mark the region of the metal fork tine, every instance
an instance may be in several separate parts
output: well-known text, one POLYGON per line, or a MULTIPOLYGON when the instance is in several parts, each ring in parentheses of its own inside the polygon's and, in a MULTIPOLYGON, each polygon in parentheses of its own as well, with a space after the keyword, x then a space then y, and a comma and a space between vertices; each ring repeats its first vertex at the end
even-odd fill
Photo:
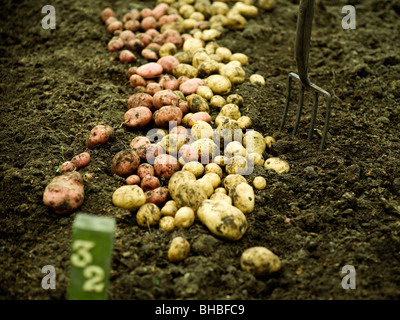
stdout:
POLYGON ((303 85, 301 88, 299 99, 299 104, 296 118, 293 131, 293 135, 294 135, 298 132, 297 131, 301 117, 301 115, 303 107, 304 101, 304 96, 305 88, 303 85))

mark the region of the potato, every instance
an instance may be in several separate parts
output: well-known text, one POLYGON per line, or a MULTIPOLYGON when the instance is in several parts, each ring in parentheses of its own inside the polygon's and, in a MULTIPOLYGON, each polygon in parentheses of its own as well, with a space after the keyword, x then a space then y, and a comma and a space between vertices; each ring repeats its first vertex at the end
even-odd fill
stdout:
POLYGON ((214 189, 212 183, 209 179, 199 178, 201 179, 196 180, 196 183, 200 185, 201 187, 205 192, 208 198, 214 193, 214 189))
POLYGON ((161 214, 164 216, 169 216, 174 217, 178 209, 174 200, 170 200, 165 203, 161 210, 161 214))
POLYGON ((265 142, 268 148, 271 149, 272 145, 276 142, 275 138, 274 138, 271 136, 266 136, 264 139, 265 142))
POLYGON ((247 174, 249 168, 248 165, 247 160, 245 157, 241 156, 232 156, 234 157, 230 158, 230 162, 225 165, 225 170, 228 175, 231 174, 240 174, 242 175, 247 174))
POLYGON ((187 121, 187 126, 189 127, 193 127, 193 125, 200 121, 209 123, 211 122, 211 118, 210 114, 204 111, 200 111, 202 112, 195 112, 188 116, 187 121))
POLYGON ((203 175, 202 179, 205 179, 211 182, 211 184, 213 187, 213 189, 218 188, 221 182, 221 179, 219 175, 218 174, 213 172, 210 172, 203 175))
POLYGON ((150 94, 144 93, 137 93, 129 97, 127 104, 127 108, 129 109, 134 108, 138 108, 136 107, 142 106, 146 107, 150 109, 153 105, 153 98, 150 94))
POLYGON ((139 176, 134 174, 135 175, 131 175, 127 177, 125 181, 127 185, 139 185, 141 180, 139 176))
POLYGON ((226 99, 227 104, 235 104, 240 108, 242 108, 244 105, 244 100, 242 96, 238 94, 230 94, 226 99))
POLYGON ((172 71, 172 74, 176 77, 178 78, 182 76, 185 76, 189 78, 196 78, 198 74, 198 72, 196 68, 189 64, 184 63, 180 63, 174 67, 172 71))
POLYGON ((258 0, 258 6, 262 9, 266 10, 267 11, 272 11, 276 6, 276 0, 258 0))
POLYGON ((232 55, 232 54, 231 50, 225 47, 218 47, 215 52, 221 59, 221 60, 223 63, 227 63, 229 62, 232 55))
POLYGON ((260 176, 256 176, 258 177, 255 177, 253 181, 253 185, 256 189, 261 190, 265 189, 266 185, 266 179, 260 176))
POLYGON ((219 147, 215 144, 213 140, 205 138, 203 138, 193 142, 191 145, 197 152, 201 163, 206 164, 207 164, 213 161, 211 160, 216 156, 219 151, 219 147))
POLYGON ((242 53, 235 53, 231 55, 230 60, 231 61, 239 61, 242 66, 244 66, 248 64, 248 59, 247 55, 246 55, 242 53))
POLYGON ((208 198, 206 193, 201 186, 194 181, 187 181, 187 182, 179 184, 173 194, 170 194, 175 201, 178 208, 185 207, 190 207, 195 213, 202 202, 208 198))
POLYGON ((195 93, 196 93, 197 90, 199 86, 203 86, 204 85, 204 81, 202 79, 198 78, 194 78, 187 81, 186 81, 179 86, 179 90, 185 95, 189 95, 195 93))
POLYGON ((233 30, 239 30, 244 29, 245 25, 246 27, 246 20, 243 16, 238 13, 232 13, 231 15, 227 15, 228 20, 226 25, 228 29, 233 30))
POLYGON ((163 70, 163 67, 159 64, 155 62, 151 62, 140 66, 137 70, 137 74, 141 76, 145 79, 155 78, 156 77, 162 74, 163 70))
POLYGON ((147 82, 147 84, 145 88, 145 92, 153 96, 155 93, 164 89, 159 83, 153 82, 147 82))
POLYGON ((180 125, 182 120, 183 114, 180 108, 175 106, 166 106, 162 107, 153 114, 153 116, 156 126, 160 128, 168 128, 169 126, 173 126, 180 125))
POLYGON ((145 193, 146 199, 146 203, 152 203, 158 206, 161 206, 166 200, 168 196, 169 192, 167 188, 165 187, 158 187, 154 189, 146 192, 145 193))
POLYGON ((142 106, 130 109, 125 113, 124 118, 125 125, 130 128, 142 128, 144 127, 151 122, 153 114, 149 108, 142 106))
POLYGON ((226 240, 235 241, 241 239, 248 227, 247 221, 245 215, 237 208, 224 202, 209 200, 204 200, 199 207, 197 211, 197 215, 200 221, 216 236, 226 240))
POLYGON ((169 248, 168 253, 168 260, 172 262, 178 262, 183 260, 186 259, 190 252, 190 245, 188 241, 182 237, 175 237, 172 241, 169 248))
POLYGON ((169 105, 177 105, 178 103, 178 98, 173 91, 169 89, 165 89, 157 92, 153 95, 153 106, 157 109, 159 109, 164 106, 169 105))
POLYGON ((229 143, 228 143, 225 148, 224 151, 224 156, 231 158, 235 156, 239 156, 246 157, 247 155, 247 151, 239 141, 233 141, 229 143))
POLYGON ((277 256, 267 248, 258 246, 246 249, 241 256, 240 263, 242 270, 250 273, 257 277, 269 275, 278 271, 281 269, 281 262, 278 256, 277 256))
POLYGON ((255 201, 255 197, 253 188, 248 184, 243 182, 244 183, 237 184, 232 186, 229 191, 229 195, 232 199, 233 205, 239 209, 245 214, 251 213, 254 209, 255 201))
POLYGON ((115 190, 112 196, 112 201, 115 206, 132 211, 136 210, 146 203, 146 199, 145 195, 143 191, 139 186, 135 185, 125 185, 115 190))
POLYGON ((174 231, 175 227, 175 221, 174 217, 168 216, 164 216, 160 219, 159 224, 159 228, 164 231, 166 232, 170 232, 174 231))
POLYGON ((118 38, 113 38, 108 42, 107 47, 107 49, 111 52, 116 52, 120 50, 124 47, 124 41, 122 39, 118 38))
POLYGON ((264 138, 261 133, 257 131, 251 130, 252 131, 247 131, 243 136, 243 144, 246 148, 247 152, 250 153, 255 152, 261 155, 263 155, 262 154, 266 148, 266 146, 264 138))
POLYGON ((111 23, 107 26, 107 31, 111 34, 116 34, 117 31, 122 31, 123 29, 123 24, 122 22, 117 20, 111 23))
POLYGON ((200 38, 204 41, 212 41, 220 37, 222 33, 222 32, 214 28, 212 28, 210 29, 204 30, 202 33, 202 37, 200 38))
POLYGON ((174 218, 174 225, 178 228, 182 228, 186 229, 193 225, 195 220, 195 214, 193 210, 191 208, 187 207, 181 207, 180 209, 176 211, 174 218))
POLYGON ((144 203, 139 209, 136 214, 136 220, 138 225, 142 227, 147 227, 156 226, 159 222, 161 218, 161 213, 159 208, 155 204, 151 203, 144 203))
POLYGON ((195 176, 197 178, 198 178, 203 175, 204 171, 204 167, 200 162, 196 161, 191 161, 187 163, 182 167, 182 171, 188 171, 192 172, 195 176))
POLYGON ((152 165, 148 163, 143 163, 141 164, 140 164, 137 170, 137 173, 138 175, 141 179, 148 175, 153 176, 155 172, 154 173, 154 169, 152 165))
POLYGON ((191 128, 191 136, 193 140, 204 139, 202 138, 208 139, 212 139, 214 130, 210 124, 204 121, 198 121, 195 122, 193 126, 191 128))
POLYGON ((181 124, 184 126, 188 126, 188 118, 194 114, 190 112, 188 112, 182 119, 181 124))
POLYGON ((227 195, 227 191, 226 190, 224 187, 219 187, 214 190, 214 194, 221 193, 227 195))
POLYGON ((161 154, 156 157, 154 161, 154 167, 156 175, 162 178, 168 179, 169 178, 176 172, 180 170, 180 166, 176 158, 170 155, 166 154, 161 154))
MULTIPOLYGON (((218 192, 211 195, 210 200, 221 202, 228 203, 226 204, 232 205, 232 198, 226 194, 218 192)), ((225 190, 224 188, 223 190, 225 190)))
POLYGON ((66 161, 60 166, 59 170, 60 174, 66 174, 64 173, 75 171, 77 168, 73 162, 71 161, 66 161))
POLYGON ((83 180, 81 174, 75 171, 71 172, 68 172, 60 176, 56 176, 46 187, 44 191, 43 198, 43 203, 51 209, 54 213, 59 214, 68 214, 76 210, 83 204, 84 198, 84 189, 83 180))
POLYGON ((246 157, 247 161, 251 164, 255 164, 259 166, 263 166, 265 161, 265 160, 261 154, 257 153, 248 153, 246 157))
POLYGON ((157 62, 160 66, 161 65, 163 72, 170 74, 172 74, 173 70, 180 62, 176 57, 172 56, 163 56, 165 57, 161 57, 157 62))
POLYGON ((218 178, 222 179, 223 173, 222 169, 221 168, 218 164, 214 163, 210 163, 205 166, 205 174, 211 173, 215 173, 220 177, 218 178))
POLYGON ((146 160, 147 152, 147 151, 151 144, 151 142, 148 137, 142 136, 136 136, 130 143, 130 148, 136 152, 142 160, 146 160))
POLYGON ((186 99, 187 100, 190 112, 195 113, 200 112, 204 112, 209 113, 210 110, 209 107, 207 100, 202 97, 199 95, 194 93, 187 96, 186 99))
POLYGON ((112 127, 103 125, 97 125, 91 130, 88 138, 86 142, 86 147, 90 149, 91 149, 97 145, 103 145, 114 138, 114 130, 112 127))
MULTIPOLYGON (((179 61, 178 65, 180 63, 187 64, 191 64, 192 60, 192 54, 188 52, 179 51, 173 56, 179 61)), ((172 73, 172 70, 171 71, 172 73)))
POLYGON ((196 50, 204 47, 204 43, 201 39, 191 38, 189 39, 187 39, 183 44, 182 50, 185 52, 194 53, 196 50))
MULTIPOLYGON (((142 77, 136 74, 134 74, 129 77, 130 86, 133 88, 140 87, 145 87, 146 85, 146 80, 142 77)), ((129 105, 129 100, 128 103, 129 105)))
POLYGON ((212 90, 208 87, 204 85, 200 85, 199 87, 198 85, 196 92, 192 92, 199 95, 205 99, 209 101, 213 96, 213 94, 212 90))
POLYGON ((198 75, 199 77, 204 78, 210 75, 217 74, 219 73, 219 64, 217 61, 211 60, 211 57, 210 60, 203 61, 198 67, 197 69, 198 75))
POLYGON ((249 78, 250 83, 256 84, 257 85, 261 85, 261 86, 265 85, 265 81, 264 77, 258 74, 252 74, 249 78))
MULTIPOLYGON (((168 89, 173 90, 176 96, 176 94, 175 89, 176 91, 179 87, 178 79, 176 79, 173 75, 169 74, 165 74, 159 78, 159 83, 164 89, 168 89)), ((179 101, 179 96, 178 99, 179 101)))
POLYGON ((256 6, 243 3, 244 2, 236 2, 234 6, 232 7, 235 9, 242 15, 246 18, 253 18, 257 17, 258 13, 258 9, 256 6))
POLYGON ((246 75, 244 69, 240 66, 234 65, 235 60, 221 67, 219 71, 220 75, 224 76, 229 79, 232 84, 241 84, 245 81, 245 77, 246 75))
POLYGON ((279 174, 284 173, 286 173, 290 171, 290 167, 288 162, 284 160, 277 157, 271 157, 266 160, 264 164, 264 167, 268 169, 272 169, 273 170, 279 174))
POLYGON ((106 20, 110 17, 115 17, 115 15, 114 11, 110 8, 105 8, 102 12, 101 16, 102 22, 106 22, 106 20))
POLYGON ((169 8, 169 5, 165 3, 159 3, 152 11, 152 15, 157 19, 159 19, 166 14, 169 8))
POLYGON ((120 53, 119 59, 121 63, 131 63, 135 61, 136 60, 136 56, 130 50, 124 49, 126 50, 122 50, 120 53))
POLYGON ((111 166, 111 170, 112 174, 115 174, 124 177, 126 177, 134 173, 137 169, 140 163, 140 158, 136 152, 137 151, 131 150, 122 150, 116 154, 112 160, 111 166))
POLYGON ((144 177, 143 177, 140 185, 143 191, 145 192, 156 189, 157 188, 161 186, 160 181, 157 177, 149 175, 148 175, 144 177))
POLYGON ((180 163, 183 165, 191 161, 198 161, 199 157, 198 150, 191 146, 192 145, 184 144, 179 150, 178 158, 180 163))
POLYGON ((168 43, 173 43, 177 48, 181 48, 183 44, 183 40, 180 34, 177 30, 169 29, 162 32, 161 38, 163 42, 163 44, 168 43))
POLYGON ((145 159, 142 160, 145 160, 150 164, 154 165, 155 158, 159 155, 163 154, 164 152, 164 151, 161 146, 160 146, 156 144, 151 144, 147 147, 146 152, 145 159))
POLYGON ((205 81, 206 85, 212 90, 214 94, 221 95, 226 95, 230 93, 232 84, 231 84, 230 80, 226 77, 221 75, 214 74, 206 78, 205 81))
POLYGON ((226 101, 222 96, 218 95, 215 95, 211 98, 210 103, 211 107, 215 108, 219 108, 219 109, 223 107, 226 103, 226 101))
POLYGON ((174 200, 175 194, 175 193, 178 189, 180 184, 182 183, 186 183, 190 181, 196 181, 196 177, 192 172, 188 171, 178 171, 172 175, 168 183, 168 189, 171 196, 174 200))
POLYGON ((223 181, 223 185, 226 190, 226 191, 230 192, 229 191, 233 185, 243 183, 241 182, 247 183, 247 181, 242 175, 236 174, 231 174, 227 176, 226 176, 223 181))
POLYGON ((247 129, 251 127, 252 125, 252 121, 250 117, 246 116, 242 116, 238 118, 237 121, 241 129, 247 129))

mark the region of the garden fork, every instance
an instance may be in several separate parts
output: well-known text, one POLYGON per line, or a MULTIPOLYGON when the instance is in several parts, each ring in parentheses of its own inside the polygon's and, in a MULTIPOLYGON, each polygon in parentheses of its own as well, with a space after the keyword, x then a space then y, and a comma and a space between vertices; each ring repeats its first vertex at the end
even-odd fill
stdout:
POLYGON ((311 141, 313 135, 315 122, 317 114, 319 93, 327 97, 327 104, 325 122, 322 135, 322 140, 320 146, 320 150, 324 149, 326 145, 326 137, 328 132, 331 109, 331 95, 326 91, 311 82, 308 77, 308 61, 310 46, 310 42, 314 9, 314 0, 301 0, 299 10, 297 25, 295 47, 296 59, 298 74, 290 72, 288 78, 288 87, 286 104, 280 128, 280 132, 281 132, 285 124, 291 97, 291 93, 292 79, 298 80, 301 84, 301 88, 297 113, 293 131, 293 135, 296 134, 299 124, 303 107, 304 97, 304 93, 306 89, 315 92, 315 99, 312 111, 310 129, 308 135, 308 141, 311 141))

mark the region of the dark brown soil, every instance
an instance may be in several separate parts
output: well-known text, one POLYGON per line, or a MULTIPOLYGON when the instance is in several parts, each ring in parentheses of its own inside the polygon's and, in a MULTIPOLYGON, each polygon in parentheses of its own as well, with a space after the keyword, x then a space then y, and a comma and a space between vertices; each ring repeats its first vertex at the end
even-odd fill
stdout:
MULTIPOLYGON (((199 222, 188 230, 166 233, 156 228, 146 230, 137 225, 134 214, 112 206, 111 197, 114 190, 124 184, 124 180, 110 173, 110 163, 114 155, 125 148, 134 137, 146 133, 127 129, 123 124, 127 98, 133 93, 125 73, 130 66, 118 62, 118 54, 107 52, 106 45, 110 37, 100 19, 101 10, 110 5, 120 17, 128 10, 130 1, 76 1, 58 0, 52 2, 56 9, 57 26, 56 30, 43 30, 41 24, 43 3, 39 1, 2 1, 0 22, 1 36, 0 202, 0 299, 65 299, 68 281, 72 223, 77 213, 59 217, 42 204, 44 187, 57 175, 56 169, 63 156, 66 160, 85 150, 85 142, 90 129, 99 123, 115 127, 115 141, 91 150, 92 161, 81 173, 92 173, 95 179, 85 182, 85 201, 80 211, 92 214, 115 217, 117 224, 109 292, 109 299, 386 299, 400 299, 400 36, 400 1, 364 0, 333 4, 326 0, 317 0, 310 56, 310 79, 333 95, 333 110, 326 151, 319 151, 320 135, 310 142, 306 141, 313 97, 306 94, 307 102, 297 136, 291 134, 295 113, 293 104, 287 125, 281 134, 278 130, 286 95, 288 71, 296 71, 294 47, 298 0, 279 0, 274 12, 261 12, 257 18, 249 20, 245 30, 227 33, 218 43, 249 56, 250 64, 245 67, 247 77, 256 72, 266 77, 266 86, 259 87, 246 82, 233 89, 245 98, 241 113, 252 117, 254 129, 277 138, 274 148, 265 152, 264 157, 277 156, 287 159, 291 166, 290 173, 279 175, 258 166, 248 178, 249 183, 257 175, 264 176, 268 182, 266 190, 256 192, 256 208, 248 217, 249 230, 239 242, 227 242, 214 237, 199 222), (282 262, 282 269, 271 277, 257 278, 241 270, 239 260, 242 252, 250 246, 265 246, 278 255, 282 262), (181 263, 170 263, 167 258, 168 243, 177 235, 185 237, 193 246, 189 257, 181 263), (357 29, 343 30, 341 8, 351 3, 357 8, 357 29), (52 264, 56 268, 57 290, 43 290, 41 268, 52 264), (342 267, 350 264, 356 269, 356 289, 342 289, 342 267)), ((315 128, 321 132, 324 122, 324 107, 322 101, 315 128)), ((139 7, 155 6, 155 1, 136 2, 139 7)), ((135 66, 144 63, 144 59, 137 59, 135 66)))

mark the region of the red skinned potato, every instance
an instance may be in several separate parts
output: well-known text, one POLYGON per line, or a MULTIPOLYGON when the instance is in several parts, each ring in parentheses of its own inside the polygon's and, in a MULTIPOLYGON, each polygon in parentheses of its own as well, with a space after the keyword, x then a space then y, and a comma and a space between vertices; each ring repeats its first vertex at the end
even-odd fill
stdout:
POLYGON ((185 163, 186 162, 197 161, 199 158, 199 154, 197 149, 188 144, 186 144, 182 146, 179 151, 179 157, 183 159, 185 163))
POLYGON ((146 155, 145 159, 148 163, 153 165, 156 157, 164 153, 164 151, 162 147, 157 144, 154 143, 149 146, 146 151, 146 155))
POLYGON ((145 18, 153 15, 153 13, 152 9, 148 8, 145 8, 141 10, 140 13, 142 19, 144 19, 145 18))
POLYGON ((170 127, 168 126, 176 126, 181 124, 183 114, 180 108, 175 106, 165 106, 163 107, 162 107, 153 114, 156 126, 160 128, 164 128, 165 129, 170 127))
POLYGON ((156 157, 154 161, 154 166, 155 172, 158 177, 168 179, 176 172, 180 170, 180 166, 176 158, 170 155, 166 154, 161 154, 156 157))
POLYGON ((124 44, 128 44, 131 39, 132 41, 135 37, 134 33, 130 30, 125 30, 123 31, 119 34, 119 38, 123 40, 124 42, 124 44))
POLYGON ((108 18, 111 17, 115 17, 115 15, 114 11, 110 8, 105 8, 102 12, 101 16, 102 22, 104 22, 105 23, 108 18))
POLYGON ((135 173, 140 163, 140 159, 137 153, 133 150, 123 150, 119 152, 114 156, 114 157, 111 164, 111 172, 122 177, 126 177, 131 175, 135 173))
POLYGON ((141 106, 148 107, 146 108, 151 108, 153 105, 153 98, 150 94, 144 93, 137 93, 129 97, 127 104, 128 109, 135 108, 141 106))
POLYGON ((154 43, 154 39, 159 36, 160 36, 160 34, 158 30, 154 28, 151 28, 147 30, 146 29, 145 33, 151 36, 153 40, 154 43))
POLYGON ((164 89, 166 90, 161 90, 157 92, 153 95, 153 106, 157 109, 159 109, 164 106, 169 105, 177 105, 178 103, 178 98, 173 91, 169 89, 164 89))
POLYGON ((146 176, 142 178, 141 183, 141 185, 140 185, 144 192, 148 191, 153 190, 161 186, 160 181, 156 176, 148 175, 146 175, 146 176))
POLYGON ((137 39, 141 40, 144 45, 144 47, 148 46, 152 41, 152 37, 149 35, 145 33, 138 33, 135 35, 135 39, 137 39))
POLYGON ((130 109, 125 113, 124 117, 124 121, 127 127, 132 128, 141 128, 149 124, 152 119, 152 113, 150 109, 146 107, 142 106, 141 106, 134 108, 130 109))
POLYGON ((132 20, 129 20, 124 23, 124 28, 127 30, 131 30, 129 31, 135 32, 139 30, 140 28, 140 21, 134 19, 130 19, 132 20))
POLYGON ((135 61, 136 59, 136 57, 131 51, 127 50, 122 50, 119 57, 120 62, 125 63, 130 63, 135 61))
POLYGON ((122 39, 118 38, 114 38, 110 40, 107 46, 107 49, 111 52, 115 52, 121 50, 124 46, 124 41, 122 39))
POLYGON ((107 29, 110 34, 114 34, 117 31, 122 31, 123 29, 123 23, 120 21, 115 21, 111 23, 107 26, 107 29))
POLYGON ((190 79, 184 82, 179 86, 179 90, 185 95, 189 95, 195 93, 196 93, 198 87, 204 85, 204 81, 202 79, 198 78, 192 78, 194 79, 190 79))
POLYGON ((97 125, 92 129, 86 142, 86 147, 90 149, 91 149, 97 145, 103 145, 109 141, 111 139, 113 139, 114 135, 114 130, 112 127, 103 125, 97 125))
POLYGON ((130 86, 133 88, 137 88, 135 87, 141 86, 145 87, 146 86, 146 82, 143 77, 140 76, 136 74, 132 74, 129 78, 130 86))
POLYGON ((184 100, 180 100, 178 103, 178 106, 181 110, 183 114, 187 114, 189 111, 189 107, 188 102, 184 100))
POLYGON ((161 58, 156 62, 162 66, 162 69, 165 73, 172 74, 173 69, 180 63, 178 59, 176 57, 172 56, 166 56, 161 58))
POLYGON ((158 61, 157 60, 159 59, 158 54, 156 50, 151 48, 146 48, 141 51, 141 53, 142 57, 148 60, 158 61))
POLYGON ((146 85, 146 93, 153 95, 157 92, 163 90, 163 88, 160 84, 155 82, 151 82, 146 85))
POLYGON ((164 89, 177 90, 179 86, 178 81, 173 75, 169 74, 164 74, 166 75, 162 75, 159 80, 159 83, 164 89))
POLYGON ((74 156, 71 160, 71 162, 79 169, 84 167, 88 165, 90 161, 91 160, 90 155, 88 152, 84 152, 74 156))
POLYGON ((157 27, 157 23, 156 19, 152 16, 147 16, 149 17, 145 17, 141 22, 141 26, 142 30, 146 31, 150 29, 155 29, 157 27))
POLYGON ((131 141, 130 146, 139 156, 143 161, 144 159, 145 161, 146 157, 147 150, 151 144, 150 140, 147 137, 143 136, 137 136, 131 141))
POLYGON ((205 112, 197 112, 191 115, 187 118, 188 126, 191 127, 198 121, 203 121, 209 123, 211 122, 211 117, 209 113, 205 112))
POLYGON ((66 161, 60 166, 59 170, 60 174, 66 174, 64 173, 75 171, 77 168, 73 162, 71 161, 66 161))
POLYGON ((160 3, 153 9, 152 13, 154 17, 158 20, 159 19, 166 14, 169 8, 169 5, 165 3, 160 3))
POLYGON ((141 180, 139 176, 137 175, 131 175, 126 178, 126 184, 129 185, 140 185, 141 180))
POLYGON ((140 178, 143 178, 148 175, 153 176, 155 172, 153 167, 151 164, 147 163, 144 163, 140 164, 137 170, 137 173, 140 178))
POLYGON ((72 212, 76 210, 83 204, 84 198, 84 188, 82 176, 77 171, 73 171, 60 176, 55 177, 46 187, 43 196, 43 201, 45 205, 51 208, 54 213, 58 214, 67 214, 72 212))
POLYGON ((128 41, 127 47, 131 50, 135 52, 140 52, 144 49, 145 45, 142 40, 136 38, 128 41))
POLYGON ((167 188, 165 187, 159 187, 150 191, 145 192, 146 199, 146 203, 152 203, 158 206, 162 205, 166 200, 168 196, 169 193, 167 188))
POLYGON ((162 33, 162 40, 164 44, 167 43, 171 43, 175 44, 177 48, 181 48, 183 43, 182 37, 181 36, 179 32, 173 29, 168 29, 162 33))

